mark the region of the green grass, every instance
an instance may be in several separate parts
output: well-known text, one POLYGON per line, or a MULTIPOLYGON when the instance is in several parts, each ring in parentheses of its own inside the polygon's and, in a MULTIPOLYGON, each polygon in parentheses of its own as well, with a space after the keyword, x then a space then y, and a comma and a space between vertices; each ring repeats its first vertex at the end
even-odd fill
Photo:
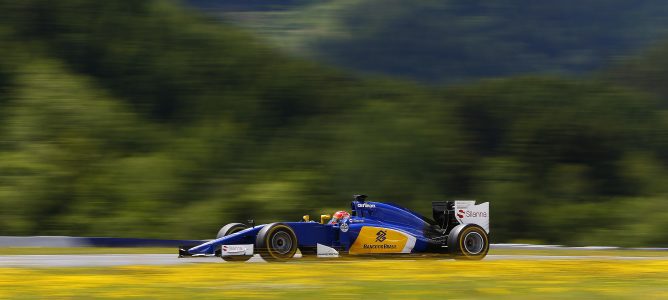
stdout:
POLYGON ((595 259, 534 261, 526 260, 501 260, 476 262, 444 260, 397 260, 387 259, 365 260, 325 260, 267 264, 247 263, 208 263, 171 266, 136 266, 101 268, 0 268, 0 298, 45 299, 81 298, 188 299, 203 297, 207 299, 347 299, 488 299, 637 299, 668 299, 668 260, 647 260, 619 261, 595 259))
MULTIPOLYGON (((79 298, 190 299, 200 297, 216 299, 292 299, 303 298, 334 299, 357 297, 370 299, 636 299, 640 296, 649 299, 668 299, 668 253, 661 251, 613 250, 499 250, 491 250, 490 255, 576 255, 593 257, 580 260, 494 260, 477 262, 445 260, 440 257, 425 257, 421 259, 408 259, 364 258, 297 260, 285 264, 225 263, 210 260, 186 265, 97 267, 0 268, 0 299, 60 299, 79 298), (600 259, 601 256, 662 256, 666 259, 638 260, 621 260, 600 259)), ((82 254, 167 253, 176 255, 176 248, 0 248, 0 255, 35 254, 82 254)))

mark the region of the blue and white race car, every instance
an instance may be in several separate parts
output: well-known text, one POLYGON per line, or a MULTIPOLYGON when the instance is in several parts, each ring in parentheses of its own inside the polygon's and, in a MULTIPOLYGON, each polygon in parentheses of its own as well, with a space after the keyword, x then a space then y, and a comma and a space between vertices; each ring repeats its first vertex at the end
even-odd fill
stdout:
POLYGON ((450 254, 456 259, 480 260, 487 255, 489 248, 489 203, 476 204, 474 200, 460 201, 442 201, 432 202, 433 220, 395 204, 366 201, 367 195, 355 195, 350 214, 344 211, 337 212, 332 219, 329 215, 322 215, 320 222, 311 221, 308 215, 302 221, 273 223, 249 227, 241 223, 227 224, 220 230, 216 239, 194 246, 181 247, 179 253, 181 257, 185 256, 218 255, 227 261, 244 261, 257 254, 267 261, 285 261, 293 258, 298 251, 304 256, 330 257, 347 254, 354 255, 408 254, 415 253, 439 253, 450 254))

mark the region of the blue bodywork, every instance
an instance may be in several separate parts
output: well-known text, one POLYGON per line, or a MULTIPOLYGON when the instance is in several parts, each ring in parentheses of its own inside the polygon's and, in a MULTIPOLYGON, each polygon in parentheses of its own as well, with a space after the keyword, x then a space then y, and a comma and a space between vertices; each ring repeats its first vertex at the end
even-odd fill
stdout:
MULTIPOLYGON (((322 224, 314 222, 281 222, 292 228, 296 235, 299 249, 315 247, 318 243, 342 251, 348 251, 358 237, 362 229, 366 226, 377 227, 399 231, 415 238, 415 243, 410 253, 425 252, 441 247, 443 234, 439 231, 439 227, 432 221, 410 210, 394 204, 377 202, 361 201, 356 200, 351 203, 351 216, 333 224, 322 224)), ((202 244, 189 249, 188 252, 192 254, 212 254, 223 245, 248 244, 255 244, 257 233, 266 225, 259 225, 202 244)))

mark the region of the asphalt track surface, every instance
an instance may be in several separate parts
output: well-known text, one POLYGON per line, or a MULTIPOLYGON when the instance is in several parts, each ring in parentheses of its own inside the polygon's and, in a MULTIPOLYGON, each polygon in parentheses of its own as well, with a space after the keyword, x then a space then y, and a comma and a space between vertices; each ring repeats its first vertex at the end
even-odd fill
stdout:
MULTIPOLYGON (((198 263, 227 263, 219 257, 207 257, 177 258, 177 255, 167 254, 88 254, 84 255, 8 255, 0 256, 0 267, 104 267, 138 265, 178 265, 198 263)), ((561 256, 557 255, 553 256, 531 255, 489 255, 484 259, 488 261, 501 260, 581 260, 585 259, 604 260, 668 260, 668 257, 644 257, 622 256, 561 256)), ((264 263, 266 262, 256 255, 246 263, 264 263)), ((294 263, 307 262, 315 262, 321 259, 304 261, 298 258, 294 258, 294 263)), ((322 258, 322 260, 331 260, 337 258, 322 258)), ((435 258, 438 260, 449 260, 451 259, 435 258)))

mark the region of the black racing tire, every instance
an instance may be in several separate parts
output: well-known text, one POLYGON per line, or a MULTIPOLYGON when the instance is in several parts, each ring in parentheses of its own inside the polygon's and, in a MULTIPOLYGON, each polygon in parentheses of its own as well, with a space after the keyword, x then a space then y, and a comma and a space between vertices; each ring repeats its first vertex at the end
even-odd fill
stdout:
POLYGON ((278 262, 284 262, 292 258, 298 250, 298 241, 293 229, 285 224, 279 223, 272 223, 264 226, 257 234, 255 247, 262 258, 267 261, 278 262))
POLYGON ((240 223, 229 223, 221 228, 218 233, 216 237, 216 239, 229 235, 248 228, 247 225, 240 223))
MULTIPOLYGON (((229 223, 221 228, 218 233, 216 239, 235 233, 248 228, 247 225, 240 223, 229 223)), ((219 248, 216 252, 216 256, 221 256, 222 259, 226 261, 246 261, 250 259, 253 255, 244 255, 222 256, 219 248)))
POLYGON ((486 256, 489 250, 489 239, 485 230, 477 224, 460 224, 453 228, 448 235, 448 251, 455 259, 462 260, 481 260, 486 256))

